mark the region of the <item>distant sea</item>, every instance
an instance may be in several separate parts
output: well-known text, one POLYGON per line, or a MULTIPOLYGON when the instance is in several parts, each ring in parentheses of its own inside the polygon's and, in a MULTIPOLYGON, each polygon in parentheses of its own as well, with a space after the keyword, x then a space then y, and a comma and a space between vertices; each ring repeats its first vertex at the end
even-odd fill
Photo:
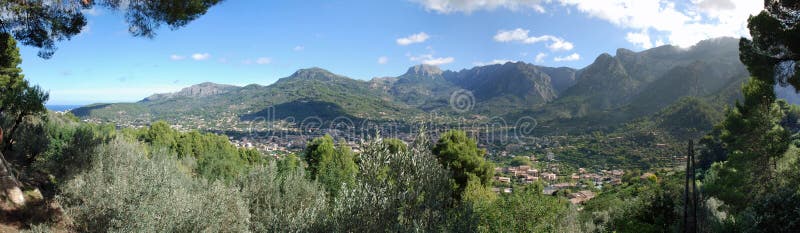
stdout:
POLYGON ((45 105, 45 106, 48 110, 55 111, 66 111, 78 108, 83 106, 85 105, 45 105))

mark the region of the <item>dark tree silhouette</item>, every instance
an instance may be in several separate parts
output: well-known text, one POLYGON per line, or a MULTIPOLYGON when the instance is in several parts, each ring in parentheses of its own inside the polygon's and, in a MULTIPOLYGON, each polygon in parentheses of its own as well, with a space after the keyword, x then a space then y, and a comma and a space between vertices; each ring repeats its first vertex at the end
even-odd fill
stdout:
POLYGON ((173 30, 184 26, 195 19, 206 13, 209 8, 217 4, 223 0, 0 0, 0 11, 3 15, 0 19, 0 32, 12 34, 21 44, 41 48, 38 55, 44 58, 50 58, 56 50, 55 42, 70 39, 81 32, 87 23, 84 11, 99 7, 123 13, 129 26, 129 31, 133 36, 151 38, 155 36, 155 32, 162 24, 166 24, 173 30))
POLYGON ((748 19, 748 27, 753 40, 742 38, 740 42, 740 58, 753 76, 771 84, 776 81, 783 85, 791 84, 796 90, 800 90, 800 72, 796 72, 800 67, 797 62, 800 58, 800 28, 798 24, 800 20, 800 0, 765 0, 765 10, 759 14, 748 19))

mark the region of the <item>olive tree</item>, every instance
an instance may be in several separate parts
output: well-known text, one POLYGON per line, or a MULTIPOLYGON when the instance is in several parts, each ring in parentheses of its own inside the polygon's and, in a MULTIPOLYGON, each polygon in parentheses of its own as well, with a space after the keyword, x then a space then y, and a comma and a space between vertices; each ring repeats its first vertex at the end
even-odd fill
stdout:
POLYGON ((424 136, 420 135, 412 146, 405 150, 394 150, 392 142, 386 143, 378 139, 363 145, 363 151, 360 155, 359 171, 354 185, 342 188, 334 203, 330 228, 335 231, 368 232, 384 232, 440 231, 446 220, 446 208, 452 201, 449 183, 450 175, 449 171, 439 163, 430 150, 430 144, 424 136))
POLYGON ((80 232, 247 232, 250 216, 246 203, 242 198, 239 190, 219 182, 209 182, 201 178, 195 178, 179 169, 178 162, 173 155, 167 155, 162 151, 153 152, 148 159, 144 145, 118 137, 109 143, 99 146, 94 154, 92 167, 66 183, 59 198, 68 216, 74 221, 75 229, 80 232))

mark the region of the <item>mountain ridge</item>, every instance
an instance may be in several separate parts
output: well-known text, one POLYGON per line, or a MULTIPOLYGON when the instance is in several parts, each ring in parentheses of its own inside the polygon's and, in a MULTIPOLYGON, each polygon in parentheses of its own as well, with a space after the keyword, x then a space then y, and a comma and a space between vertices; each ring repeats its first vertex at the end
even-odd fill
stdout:
POLYGON ((398 77, 378 77, 367 80, 354 79, 317 67, 302 69, 267 86, 253 84, 242 87, 205 83, 192 86, 208 87, 183 90, 177 94, 166 94, 131 104, 118 104, 122 110, 115 109, 113 104, 98 108, 78 109, 82 118, 134 110, 141 116, 159 117, 201 114, 211 117, 230 112, 244 120, 256 118, 270 107, 280 106, 284 116, 321 116, 332 117, 336 115, 366 119, 396 120, 416 117, 424 113, 438 113, 455 116, 471 116, 475 115, 511 117, 532 116, 544 122, 572 122, 586 120, 595 124, 615 124, 654 114, 687 96, 726 105, 738 98, 729 90, 747 77, 745 68, 738 60, 738 41, 731 38, 709 40, 686 49, 667 45, 637 52, 621 48, 613 55, 606 53, 598 55, 592 64, 580 69, 564 67, 545 67, 523 62, 510 62, 453 71, 427 65, 414 65, 398 77), (452 94, 468 92, 473 99, 469 111, 459 112, 450 107, 452 94))

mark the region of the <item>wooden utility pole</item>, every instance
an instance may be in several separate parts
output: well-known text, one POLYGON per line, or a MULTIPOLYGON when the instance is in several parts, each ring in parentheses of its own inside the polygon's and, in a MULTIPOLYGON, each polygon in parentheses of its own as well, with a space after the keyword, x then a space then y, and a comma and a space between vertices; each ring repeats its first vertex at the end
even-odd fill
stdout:
POLYGON ((697 224, 697 206, 696 185, 694 171, 694 143, 691 139, 688 144, 688 150, 686 162, 686 173, 684 197, 684 232, 689 233, 695 233, 697 228, 696 226, 697 224))

